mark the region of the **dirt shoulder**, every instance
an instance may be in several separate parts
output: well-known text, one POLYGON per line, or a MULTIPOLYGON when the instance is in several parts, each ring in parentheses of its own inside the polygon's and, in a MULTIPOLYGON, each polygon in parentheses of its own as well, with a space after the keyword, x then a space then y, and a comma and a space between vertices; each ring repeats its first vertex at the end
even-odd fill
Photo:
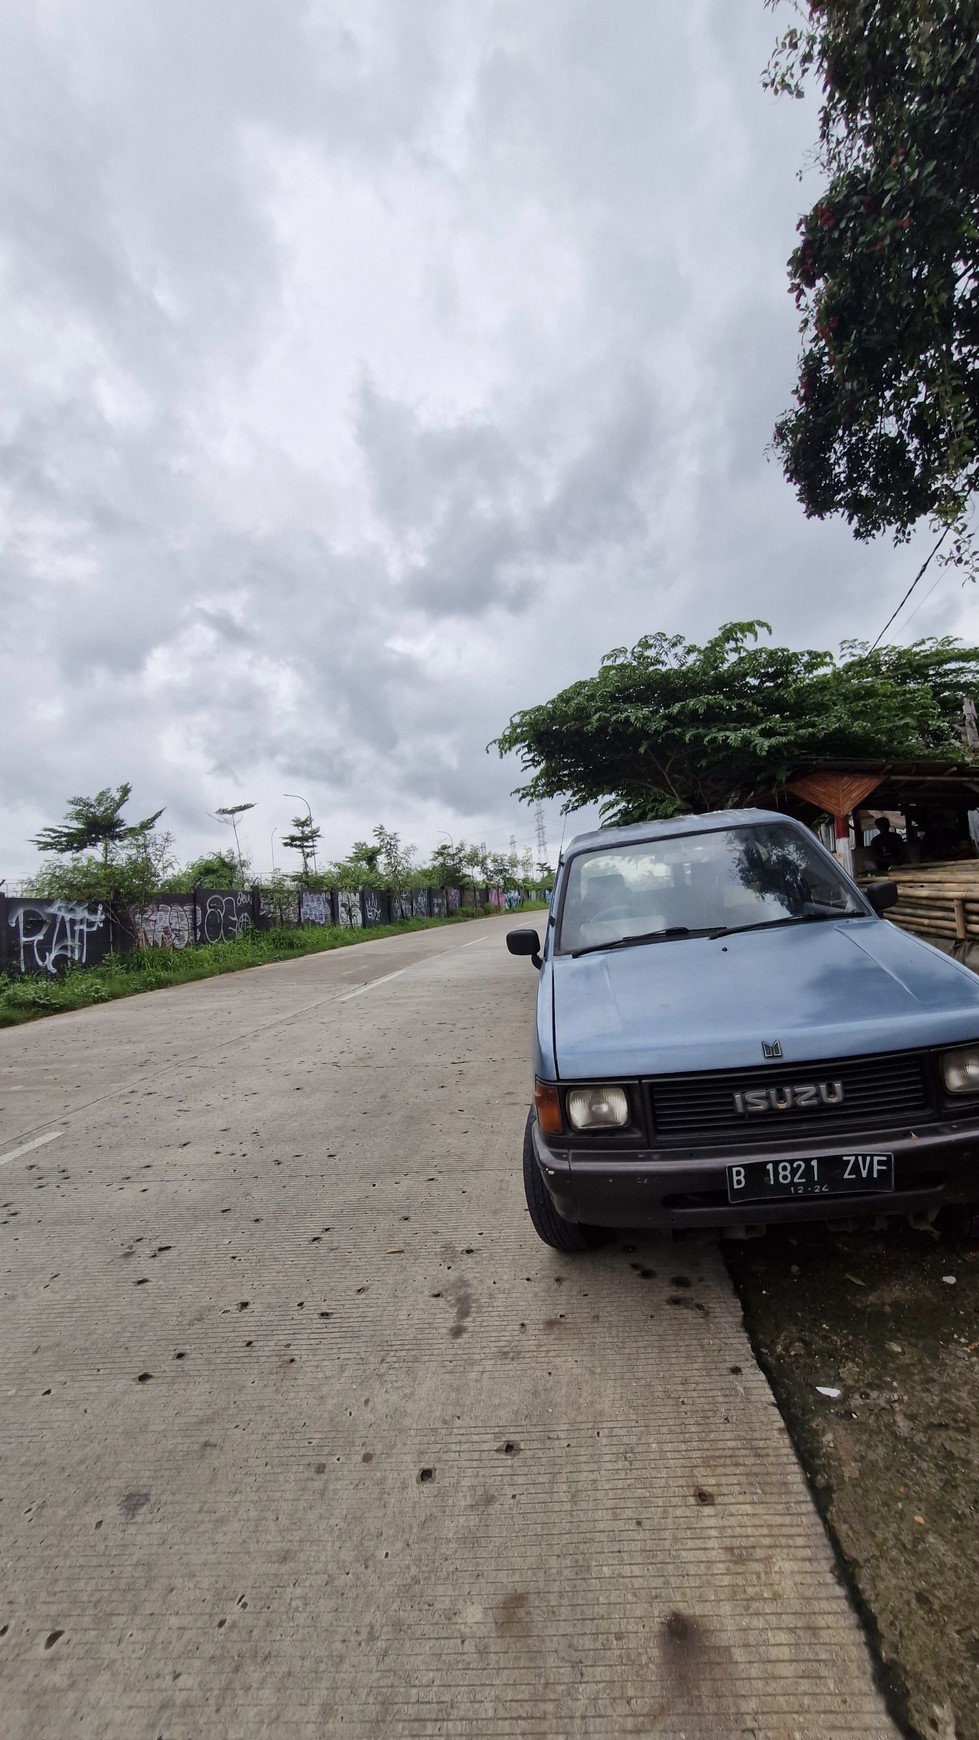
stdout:
POLYGON ((766 1371, 868 1626, 896 1716, 921 1740, 979 1740, 979 1244, 902 1229, 840 1235, 818 1228, 774 1231, 762 1242, 725 1247, 758 1358, 766 1371), (838 1398, 821 1394, 818 1386, 841 1391, 838 1398))

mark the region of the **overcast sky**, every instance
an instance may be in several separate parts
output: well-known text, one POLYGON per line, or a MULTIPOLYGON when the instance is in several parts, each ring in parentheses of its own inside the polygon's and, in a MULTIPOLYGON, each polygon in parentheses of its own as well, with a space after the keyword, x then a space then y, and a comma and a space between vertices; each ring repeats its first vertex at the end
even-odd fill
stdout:
MULTIPOLYGON (((254 800, 244 831, 257 869, 269 867, 270 836, 308 797, 333 857, 381 821, 427 851, 442 831, 499 847, 533 840, 533 814, 509 797, 518 770, 484 751, 511 713, 594 671, 602 652, 660 628, 699 639, 731 617, 766 616, 780 642, 821 646, 878 632, 918 566, 916 550, 856 545, 842 526, 809 524, 764 447, 791 393, 798 336, 783 265, 818 179, 796 180, 816 130, 816 106, 767 97, 759 82, 778 20, 753 0, 0 0, 0 478, 2 718, 0 745, 0 877, 28 874, 39 860, 26 838, 62 814, 68 796, 132 780, 134 818, 163 805, 183 858, 228 840, 207 812, 254 800)), ((898 639, 928 632, 976 633, 976 598, 947 573, 898 639)), ((556 803, 546 811, 552 854, 562 828, 556 803)))

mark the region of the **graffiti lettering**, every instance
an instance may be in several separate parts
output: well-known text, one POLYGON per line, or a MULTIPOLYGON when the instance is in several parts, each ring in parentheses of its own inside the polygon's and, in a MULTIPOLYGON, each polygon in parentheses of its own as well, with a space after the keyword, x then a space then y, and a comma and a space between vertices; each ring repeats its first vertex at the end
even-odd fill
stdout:
POLYGON ((429 914, 427 889, 415 889, 412 895, 412 917, 427 917, 429 914))
POLYGON ((457 888, 450 888, 447 892, 447 904, 449 912, 455 912, 459 910, 461 906, 461 891, 457 888))
POLYGON ((261 916, 280 926, 300 924, 300 896, 295 892, 276 887, 272 889, 261 889, 259 894, 261 916))
POLYGON ((193 942, 193 928, 192 909, 189 904, 159 902, 145 909, 137 915, 135 929, 137 945, 141 947, 167 947, 177 950, 184 950, 193 942))
POLYGON ((446 911, 446 896, 444 891, 433 889, 430 894, 431 904, 431 915, 435 917, 441 917, 445 915, 446 911))
POLYGON ((326 926, 332 924, 332 906, 330 893, 322 891, 301 890, 300 899, 300 922, 326 926))
POLYGON ((233 893, 211 893, 206 896, 206 901, 200 916, 201 941, 212 942, 232 940, 251 926, 251 899, 249 895, 233 893))
POLYGON ((94 908, 80 903, 55 901, 34 903, 18 902, 7 920, 15 935, 21 974, 40 970, 55 975, 60 963, 88 964, 88 936, 104 931, 104 947, 99 953, 105 953, 109 942, 106 912, 100 904, 94 908))
POLYGON ((368 925, 380 925, 383 921, 383 910, 380 896, 376 891, 368 889, 363 891, 363 902, 364 922, 368 925))
POLYGON ((361 926, 363 922, 360 897, 359 892, 341 891, 338 896, 338 913, 340 925, 345 928, 356 928, 361 926))

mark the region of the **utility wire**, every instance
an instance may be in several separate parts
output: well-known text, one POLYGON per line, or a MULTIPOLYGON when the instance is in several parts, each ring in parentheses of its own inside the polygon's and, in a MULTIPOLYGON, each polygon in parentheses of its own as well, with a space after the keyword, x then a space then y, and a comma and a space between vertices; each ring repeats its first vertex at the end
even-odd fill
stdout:
POLYGON ((944 573, 940 571, 932 585, 916 607, 912 610, 902 626, 901 633, 907 633, 909 624, 929 600, 944 577, 944 573))
POLYGON ((932 559, 937 553, 951 529, 951 522, 945 528, 919 570, 904 596, 878 635, 870 649, 871 653, 875 650, 909 598, 923 576, 932 559))

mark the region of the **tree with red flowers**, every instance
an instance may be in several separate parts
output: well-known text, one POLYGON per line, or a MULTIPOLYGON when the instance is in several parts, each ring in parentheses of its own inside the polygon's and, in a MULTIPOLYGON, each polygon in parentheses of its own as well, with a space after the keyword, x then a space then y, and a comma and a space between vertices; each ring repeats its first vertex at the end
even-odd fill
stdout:
POLYGON ((901 542, 920 521, 930 521, 946 543, 946 558, 978 567, 966 524, 972 497, 979 483, 979 0, 797 0, 800 22, 782 35, 764 77, 769 89, 801 97, 815 83, 821 92, 818 159, 828 184, 799 225, 799 241, 789 260, 790 286, 802 316, 803 347, 794 407, 778 419, 772 444, 808 515, 820 518, 841 513, 861 540, 888 530, 901 542))

